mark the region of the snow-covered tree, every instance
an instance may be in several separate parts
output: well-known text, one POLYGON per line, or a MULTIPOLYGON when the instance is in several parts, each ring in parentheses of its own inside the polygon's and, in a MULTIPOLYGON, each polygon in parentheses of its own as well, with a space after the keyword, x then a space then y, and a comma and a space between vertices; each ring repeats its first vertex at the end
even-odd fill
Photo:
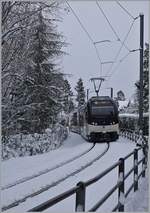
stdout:
POLYGON ((65 113, 69 113, 74 110, 74 104, 72 99, 73 95, 73 92, 71 91, 71 87, 67 79, 65 80, 64 81, 64 93, 62 103, 63 101, 63 109, 65 113))
MULTIPOLYGON (((144 112, 148 112, 149 106, 149 44, 147 43, 145 43, 145 47, 143 59, 143 104, 144 112)), ((139 105, 139 98, 140 84, 138 80, 135 84, 136 88, 136 94, 135 101, 138 107, 139 105)))
POLYGON ((78 107, 82 106, 85 102, 85 91, 82 79, 80 77, 79 79, 75 88, 75 89, 77 93, 76 102, 77 100, 78 106, 78 107))
POLYGON ((143 91, 144 107, 144 111, 147 112, 148 112, 149 108, 149 44, 147 43, 146 42, 145 47, 146 47, 144 51, 144 63, 143 61, 144 65, 143 63, 144 68, 143 79, 144 77, 143 81, 143 85, 144 89, 143 91))
POLYGON ((28 64, 24 78, 20 83, 15 95, 18 103, 18 99, 20 98, 19 105, 23 105, 24 113, 21 112, 21 119, 27 121, 28 125, 33 132, 39 132, 48 127, 48 124, 52 122, 56 115, 59 111, 61 107, 59 99, 62 93, 63 81, 63 77, 61 73, 56 70, 56 66, 53 62, 57 54, 57 56, 62 54, 61 48, 63 44, 59 39, 60 39, 59 35, 51 31, 54 29, 50 26, 44 18, 41 11, 40 11, 37 18, 37 25, 35 25, 33 29, 32 40, 28 57, 31 59, 29 64, 28 64), (24 91, 24 93, 21 92, 24 91))
POLYGON ((59 100, 63 91, 63 85, 64 79, 58 68, 56 59, 64 53, 60 50, 65 43, 61 41, 63 37, 57 33, 55 24, 56 18, 52 18, 53 14, 52 11, 57 9, 58 3, 52 1, 47 6, 47 3, 23 2, 3 2, 2 7, 2 21, 3 19, 2 28, 2 119, 3 117, 2 126, 4 131, 12 129, 13 132, 15 128, 20 130, 24 129, 31 132, 35 130, 39 132, 43 129, 47 127, 49 122, 55 121, 57 115, 61 108, 61 100, 59 100), (47 9, 50 15, 47 17, 47 9))
POLYGON ((35 9, 34 11, 29 2, 14 2, 8 1, 6 2, 2 2, 2 130, 6 131, 12 129, 16 122, 16 118, 17 110, 13 104, 14 98, 14 89, 19 82, 22 81, 22 76, 24 72, 24 68, 27 63, 26 58, 27 58, 28 46, 30 39, 29 29, 31 28, 32 16, 30 18, 29 15, 35 14, 35 9))
POLYGON ((117 100, 124 101, 125 101, 125 96, 123 91, 121 90, 117 92, 117 100))

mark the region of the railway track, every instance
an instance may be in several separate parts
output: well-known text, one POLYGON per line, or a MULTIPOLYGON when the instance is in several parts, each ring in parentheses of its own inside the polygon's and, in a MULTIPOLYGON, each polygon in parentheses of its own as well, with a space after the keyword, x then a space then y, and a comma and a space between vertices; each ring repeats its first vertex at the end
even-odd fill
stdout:
POLYGON ((65 165, 81 157, 89 152, 94 148, 95 144, 95 142, 92 146, 82 153, 81 153, 78 155, 65 161, 58 164, 51 168, 48 168, 39 172, 36 174, 22 178, 10 184, 8 184, 5 186, 1 188, 1 190, 5 190, 15 186, 22 183, 29 181, 32 179, 33 179, 47 173, 52 171, 65 165))
MULTIPOLYGON (((45 185, 33 192, 25 195, 22 198, 18 199, 11 203, 2 207, 2 211, 5 211, 19 205, 20 204, 24 202, 29 198, 35 197, 36 196, 46 191, 55 186, 56 186, 70 177, 75 175, 82 171, 93 164, 94 162, 98 160, 108 151, 109 147, 109 143, 106 143, 105 149, 102 152, 89 162, 81 166, 68 174, 66 174, 66 176, 59 178, 57 180, 45 185)), ((20 180, 14 184, 14 183, 4 188, 3 187, 3 192, 9 190, 11 190, 11 188, 17 186, 22 183, 23 184, 24 184, 28 181, 30 182, 32 179, 41 178, 39 177, 45 174, 51 174, 49 173, 57 169, 67 165, 68 164, 91 152, 94 149, 95 145, 94 143, 91 148, 87 150, 83 153, 73 158, 61 163, 50 169, 46 171, 41 171, 41 174, 35 175, 31 177, 31 176, 26 178, 29 178, 25 180, 22 179, 20 180)))

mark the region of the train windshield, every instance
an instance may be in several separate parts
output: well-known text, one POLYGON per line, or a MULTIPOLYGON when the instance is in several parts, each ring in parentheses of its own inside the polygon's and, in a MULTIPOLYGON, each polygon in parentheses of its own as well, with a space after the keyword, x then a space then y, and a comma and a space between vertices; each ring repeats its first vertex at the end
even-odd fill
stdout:
POLYGON ((114 113, 114 107, 110 101, 105 101, 106 100, 102 101, 94 101, 92 102, 91 113, 93 115, 113 115, 114 113))

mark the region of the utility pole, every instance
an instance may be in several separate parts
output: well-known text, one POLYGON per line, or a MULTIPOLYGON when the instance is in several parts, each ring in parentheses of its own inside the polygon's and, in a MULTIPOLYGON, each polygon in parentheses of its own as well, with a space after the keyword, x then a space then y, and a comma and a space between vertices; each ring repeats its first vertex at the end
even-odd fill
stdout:
POLYGON ((144 15, 142 14, 140 14, 140 92, 139 96, 140 94, 139 101, 139 126, 140 130, 143 130, 143 52, 144 36, 144 15))
POLYGON ((89 89, 87 89, 87 102, 89 98, 89 89))
POLYGON ((111 97, 113 100, 113 88, 111 86, 110 90, 111 88, 111 97))
POLYGON ((109 89, 110 89, 110 96, 113 100, 113 88, 111 87, 106 88, 109 89))

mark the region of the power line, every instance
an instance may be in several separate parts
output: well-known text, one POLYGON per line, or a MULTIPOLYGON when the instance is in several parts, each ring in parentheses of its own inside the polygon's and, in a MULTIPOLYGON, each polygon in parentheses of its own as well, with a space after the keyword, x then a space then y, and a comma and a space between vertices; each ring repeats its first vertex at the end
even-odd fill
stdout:
POLYGON ((97 48, 95 44, 96 43, 93 43, 94 45, 95 50, 98 58, 100 62, 100 67, 101 65, 100 69, 102 74, 102 61, 99 55, 98 49, 97 48))
POLYGON ((117 70, 120 65, 131 53, 132 52, 128 52, 121 60, 120 58, 118 65, 117 65, 109 76, 108 78, 109 80, 112 76, 117 70))
MULTIPOLYGON (((105 13, 101 6, 99 4, 97 0, 96 0, 96 4, 101 12, 105 18, 110 27, 117 38, 118 41, 122 44, 123 43, 120 38, 119 36, 110 22, 105 13)), ((125 48, 129 51, 131 50, 124 44, 123 44, 125 48)))
POLYGON ((98 59, 100 63, 100 69, 102 73, 102 68, 101 59, 97 48, 94 41, 93 40, 91 36, 88 32, 84 26, 75 12, 68 2, 69 1, 65 0, 66 3, 69 7, 73 14, 76 18, 82 28, 87 35, 89 39, 92 43, 95 49, 98 59))
MULTIPOLYGON (((111 68, 107 71, 106 76, 112 69, 113 64, 116 62, 119 55, 123 47, 123 45, 128 37, 131 30, 134 24, 135 20, 136 19, 134 19, 131 25, 130 26, 130 27, 126 35, 120 48, 119 49, 119 50, 116 55, 114 61, 114 63, 112 63, 111 67, 109 67, 111 68)), ((130 51, 129 50, 129 52, 130 52, 130 51)))
POLYGON ((116 1, 117 4, 130 16, 133 20, 136 19, 125 7, 123 7, 119 1, 116 1))
MULTIPOLYGON (((132 53, 140 50, 141 49, 134 49, 132 50, 125 55, 125 56, 120 59, 118 65, 117 65, 109 76, 108 78, 111 78, 114 73, 115 73, 122 62, 132 53)), ((107 81, 108 81, 108 80, 107 79, 107 81)))
POLYGON ((76 14, 75 12, 70 5, 67 0, 66 1, 66 2, 69 7, 74 15, 78 21, 80 25, 87 35, 88 37, 91 41, 93 44, 93 39, 92 38, 82 23, 79 18, 76 14))
POLYGON ((131 51, 129 52, 123 57, 119 60, 120 63, 124 61, 128 56, 130 53, 131 55, 131 51))
POLYGON ((107 21, 110 27, 114 33, 117 38, 117 40, 121 40, 120 39, 118 35, 114 29, 106 15, 103 10, 99 4, 97 0, 96 1, 96 3, 99 9, 100 10, 107 21))
MULTIPOLYGON (((114 63, 117 63, 117 59, 123 47, 124 46, 128 51, 128 52, 120 61, 119 59, 119 64, 118 64, 120 67, 120 63, 121 63, 127 58, 130 53, 135 51, 137 50, 130 50, 125 44, 126 39, 127 39, 130 32, 133 26, 135 21, 139 16, 135 18, 133 17, 132 16, 133 20, 133 21, 123 41, 121 41, 121 40, 113 27, 103 10, 100 6, 97 0, 96 1, 96 3, 98 7, 106 19, 109 25, 117 38, 117 42, 118 40, 121 44, 121 46, 115 57, 115 59, 111 62, 111 66, 109 70, 107 71, 106 76, 110 71, 111 73, 109 76, 109 78, 111 77, 114 71, 113 69, 112 73, 111 71, 114 63)), ((99 42, 94 42, 94 41, 89 33, 84 26, 75 12, 68 2, 69 1, 65 0, 66 4, 68 5, 74 16, 75 16, 81 27, 87 35, 89 39, 92 43, 95 49, 96 53, 97 56, 100 63, 100 69, 102 73, 102 64, 103 64, 99 54, 98 50, 96 46, 97 43, 101 43, 99 42)), ((105 40, 102 42, 106 41, 110 41, 108 40, 105 40)), ((118 69, 118 66, 117 67, 118 69)))

